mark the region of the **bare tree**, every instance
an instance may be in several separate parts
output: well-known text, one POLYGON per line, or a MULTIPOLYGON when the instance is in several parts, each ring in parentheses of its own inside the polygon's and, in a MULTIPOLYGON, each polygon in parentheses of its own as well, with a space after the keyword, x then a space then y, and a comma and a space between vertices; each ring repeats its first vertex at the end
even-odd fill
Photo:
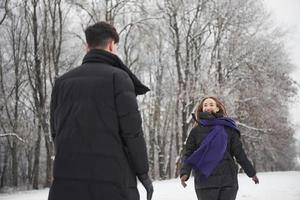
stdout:
POLYGON ((8 137, 7 139, 11 154, 12 162, 12 169, 13 185, 18 187, 18 142, 20 139, 19 135, 20 129, 20 123, 19 125, 20 116, 19 116, 21 108, 20 107, 20 99, 21 93, 20 91, 24 82, 22 77, 24 73, 24 67, 21 62, 22 58, 22 37, 24 30, 22 22, 20 17, 16 16, 10 17, 11 25, 7 30, 7 39, 10 43, 12 58, 11 62, 7 63, 13 70, 13 83, 9 87, 5 84, 6 80, 4 80, 3 68, 1 65, 1 86, 2 94, 4 95, 5 109, 8 122, 6 126, 1 121, 1 125, 4 135, 10 135, 16 137, 8 137))
POLYGON ((2 10, 3 8, 4 12, 4 13, 0 19, 0 26, 4 21, 7 16, 8 12, 8 10, 9 0, 6 0, 0 4, 0 10, 2 10))

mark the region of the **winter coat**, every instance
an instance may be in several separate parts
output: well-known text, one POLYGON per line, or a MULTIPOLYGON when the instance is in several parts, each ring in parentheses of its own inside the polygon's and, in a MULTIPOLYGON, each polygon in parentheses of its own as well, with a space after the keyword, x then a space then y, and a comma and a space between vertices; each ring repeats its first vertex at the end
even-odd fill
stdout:
MULTIPOLYGON (((199 172, 194 171, 195 179, 195 188, 198 189, 207 188, 227 187, 238 186, 237 176, 238 168, 234 160, 234 157, 241 166, 249 177, 253 177, 256 173, 254 168, 248 159, 245 153, 241 142, 239 132, 232 128, 224 127, 228 135, 227 142, 227 147, 225 152, 224 157, 218 164, 211 175, 207 179, 203 179, 199 172)), ((190 165, 185 163, 185 161, 200 145, 209 132, 212 130, 212 126, 202 126, 198 125, 192 129, 187 139, 182 156, 181 160, 182 160, 180 176, 186 175, 190 176, 192 168, 190 165)), ((201 113, 200 119, 209 119, 221 117, 223 116, 219 114, 201 113)))
POLYGON ((53 174, 55 181, 50 191, 52 199, 63 199, 63 196, 69 196, 66 189, 66 194, 59 195, 59 184, 66 185, 69 183, 62 183, 67 180, 73 181, 73 188, 67 191, 72 191, 77 195, 73 195, 75 199, 85 193, 91 193, 91 198, 87 197, 84 199, 121 200, 131 200, 128 193, 128 188, 136 189, 137 184, 136 179, 136 175, 148 173, 148 164, 146 147, 141 124, 142 123, 136 99, 136 94, 142 94, 148 91, 148 88, 141 84, 135 76, 129 73, 118 57, 103 50, 98 50, 94 49, 89 51, 83 60, 82 65, 68 72, 56 80, 52 93, 51 104, 51 130, 55 145, 55 157, 53 174))

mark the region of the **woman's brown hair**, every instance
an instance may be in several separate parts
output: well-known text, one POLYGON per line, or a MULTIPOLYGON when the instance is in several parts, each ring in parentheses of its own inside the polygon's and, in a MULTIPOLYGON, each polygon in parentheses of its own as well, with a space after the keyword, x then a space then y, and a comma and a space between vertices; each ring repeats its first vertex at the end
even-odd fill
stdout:
MULTIPOLYGON (((209 96, 204 98, 203 98, 199 104, 196 110, 195 117, 196 115, 196 119, 197 121, 201 118, 199 117, 201 112, 203 112, 203 104, 206 99, 211 99, 215 101, 216 103, 216 105, 219 109, 220 110, 216 113, 220 113, 224 115, 225 116, 227 116, 227 114, 224 104, 219 100, 215 97, 209 96)), ((196 122, 194 126, 197 126, 198 123, 196 122)))

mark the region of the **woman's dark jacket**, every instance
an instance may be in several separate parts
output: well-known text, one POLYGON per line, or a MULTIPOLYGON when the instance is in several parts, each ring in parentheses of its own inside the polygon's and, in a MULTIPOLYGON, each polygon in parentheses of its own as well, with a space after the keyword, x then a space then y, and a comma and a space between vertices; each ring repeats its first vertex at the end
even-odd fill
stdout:
MULTIPOLYGON (((254 168, 248 159, 243 149, 242 144, 240 140, 240 135, 234 128, 224 127, 228 135, 228 139, 227 148, 224 154, 224 158, 219 163, 210 176, 206 179, 201 177, 199 172, 195 171, 195 185, 196 189, 205 188, 211 188, 231 186, 237 186, 238 183, 237 178, 237 174, 238 168, 234 160, 234 157, 241 166, 249 177, 253 177, 256 173, 254 168)), ((189 178, 192 168, 190 165, 185 163, 185 161, 200 145, 204 139, 211 130, 213 126, 202 126, 198 125, 192 129, 189 135, 184 148, 182 159, 182 168, 181 166, 180 176, 187 175, 189 178)), ((223 116, 220 114, 200 113, 200 119, 213 119, 223 116)))
POLYGON ((127 188, 136 187, 136 176, 142 174, 148 173, 148 164, 146 146, 141 125, 142 121, 138 108, 136 97, 137 94, 143 94, 149 89, 142 85, 134 75, 128 73, 118 58, 114 55, 104 51, 94 49, 87 53, 83 61, 82 65, 58 78, 53 89, 51 104, 51 130, 55 145, 54 178, 58 180, 77 180, 82 182, 95 183, 103 186, 97 188, 97 194, 103 192, 101 197, 94 199, 103 199, 126 200, 128 195, 126 194, 127 188))

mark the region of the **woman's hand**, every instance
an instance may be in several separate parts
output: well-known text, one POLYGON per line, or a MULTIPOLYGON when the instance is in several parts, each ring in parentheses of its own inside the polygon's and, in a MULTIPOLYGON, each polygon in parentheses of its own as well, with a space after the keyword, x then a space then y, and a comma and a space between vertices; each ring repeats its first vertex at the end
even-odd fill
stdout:
POLYGON ((180 180, 181 178, 181 184, 184 188, 188 185, 185 183, 188 179, 188 176, 186 175, 182 175, 184 176, 181 176, 180 180))
POLYGON ((255 184, 259 184, 259 180, 257 176, 255 174, 252 178, 252 180, 253 180, 255 184))

